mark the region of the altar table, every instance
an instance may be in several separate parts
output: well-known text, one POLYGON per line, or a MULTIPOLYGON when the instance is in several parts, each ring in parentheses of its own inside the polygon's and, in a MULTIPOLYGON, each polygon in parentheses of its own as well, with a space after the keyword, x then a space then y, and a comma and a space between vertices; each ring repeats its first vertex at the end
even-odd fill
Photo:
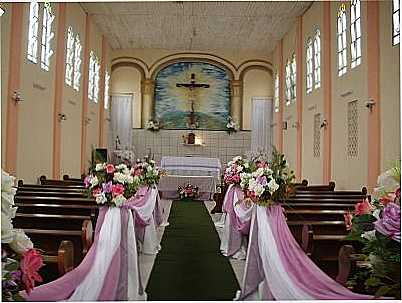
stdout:
POLYGON ((166 171, 167 175, 162 177, 159 183, 158 188, 162 193, 165 198, 173 199, 178 197, 177 189, 179 185, 184 186, 189 183, 199 188, 199 199, 211 199, 212 194, 216 192, 217 185, 220 185, 221 173, 221 164, 219 159, 215 158, 193 157, 174 157, 166 156, 161 158, 161 168, 166 171))

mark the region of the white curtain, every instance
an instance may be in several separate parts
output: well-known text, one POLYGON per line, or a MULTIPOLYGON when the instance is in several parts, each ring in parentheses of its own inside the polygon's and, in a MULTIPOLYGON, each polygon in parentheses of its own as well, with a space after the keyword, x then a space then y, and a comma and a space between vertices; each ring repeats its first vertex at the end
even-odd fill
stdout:
POLYGON ((252 129, 251 146, 251 150, 252 154, 260 153, 261 152, 266 154, 271 155, 272 149, 272 134, 273 112, 273 98, 268 98, 252 97, 252 129))
POLYGON ((109 150, 112 152, 116 150, 116 142, 117 136, 120 142, 121 143, 117 144, 118 149, 123 150, 131 151, 133 149, 132 144, 132 104, 133 94, 118 94, 111 96, 110 113, 111 119, 110 123, 109 140, 109 150))

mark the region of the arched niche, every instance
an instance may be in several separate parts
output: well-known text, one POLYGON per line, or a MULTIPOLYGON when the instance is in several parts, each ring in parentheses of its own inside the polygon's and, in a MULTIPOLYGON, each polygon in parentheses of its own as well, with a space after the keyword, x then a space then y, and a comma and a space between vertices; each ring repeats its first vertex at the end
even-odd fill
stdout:
POLYGON ((130 62, 120 62, 112 65, 111 81, 110 90, 112 96, 122 94, 124 95, 129 94, 133 96, 133 124, 133 128, 141 128, 142 95, 142 91, 141 84, 144 79, 145 75, 144 71, 141 67, 134 63, 130 62))
POLYGON ((241 71, 241 78, 243 85, 242 112, 243 129, 248 130, 252 129, 251 128, 252 98, 255 97, 270 98, 272 101, 273 91, 273 80, 272 71, 263 66, 255 65, 251 65, 241 71))

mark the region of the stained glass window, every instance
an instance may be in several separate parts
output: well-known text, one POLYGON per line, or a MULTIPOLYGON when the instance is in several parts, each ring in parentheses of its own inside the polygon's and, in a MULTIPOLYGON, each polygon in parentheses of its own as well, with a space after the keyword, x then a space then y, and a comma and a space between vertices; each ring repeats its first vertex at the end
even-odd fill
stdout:
POLYGON ((291 64, 289 60, 288 59, 285 69, 286 76, 285 74, 286 88, 285 92, 286 96, 286 105, 289 105, 291 100, 291 64))
POLYGON ((321 47, 320 32, 318 29, 315 34, 314 41, 314 86, 315 88, 319 88, 321 84, 321 68, 320 70, 321 64, 321 47))
POLYGON ((67 39, 66 60, 65 81, 67 85, 71 86, 73 82, 73 75, 74 65, 73 67, 74 61, 74 35, 71 25, 69 28, 68 26, 67 39))
POLYGON ((75 48, 74 53, 75 51, 74 58, 74 73, 73 88, 77 91, 79 91, 80 86, 81 72, 81 61, 82 63, 81 56, 81 52, 82 48, 79 35, 77 34, 75 38, 75 48))
POLYGON ((35 1, 34 1, 30 3, 29 28, 28 33, 28 37, 27 58, 34 63, 37 63, 38 41, 38 37, 39 9, 39 4, 35 1))
POLYGON ((306 90, 307 94, 311 93, 313 89, 313 46, 311 38, 308 38, 307 42, 306 57, 306 90))
POLYGON ((392 25, 393 33, 393 45, 396 45, 400 43, 400 5, 399 1, 401 0, 393 0, 393 4, 392 6, 393 12, 392 16, 393 18, 392 22, 393 26, 392 25))
POLYGON ((46 2, 44 6, 43 15, 42 25, 41 58, 41 68, 47 71, 49 70, 50 62, 50 58, 53 53, 51 46, 51 42, 54 37, 54 33, 52 31, 52 25, 55 17, 52 13, 52 8, 50 3, 46 2))
POLYGON ((292 55, 291 70, 291 101, 294 102, 296 101, 296 58, 295 54, 292 55))
POLYGON ((109 103, 109 90, 110 76, 108 72, 106 70, 105 75, 105 83, 104 100, 104 108, 107 109, 108 109, 109 103))
POLYGON ((344 3, 343 2, 339 8, 337 18, 337 44, 338 48, 337 52, 338 56, 338 75, 341 76, 346 73, 347 69, 347 53, 346 30, 346 7, 344 3))
POLYGON ((279 102, 279 77, 278 72, 275 77, 274 94, 274 106, 275 112, 279 112, 280 105, 279 102))
POLYGON ((350 8, 351 15, 351 69, 361 64, 361 5, 360 0, 351 0, 351 10, 350 8))

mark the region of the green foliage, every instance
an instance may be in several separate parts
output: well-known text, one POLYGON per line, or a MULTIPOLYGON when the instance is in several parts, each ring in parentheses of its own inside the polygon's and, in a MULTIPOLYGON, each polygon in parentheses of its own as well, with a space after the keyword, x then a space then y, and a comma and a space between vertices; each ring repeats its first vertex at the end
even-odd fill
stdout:
POLYGON ((284 202, 288 197, 289 193, 292 188, 292 183, 295 178, 294 172, 290 170, 284 155, 279 152, 274 148, 272 152, 272 155, 270 163, 270 167, 273 172, 273 177, 278 185, 279 185, 279 189, 274 192, 271 198, 272 201, 280 202, 284 202))

